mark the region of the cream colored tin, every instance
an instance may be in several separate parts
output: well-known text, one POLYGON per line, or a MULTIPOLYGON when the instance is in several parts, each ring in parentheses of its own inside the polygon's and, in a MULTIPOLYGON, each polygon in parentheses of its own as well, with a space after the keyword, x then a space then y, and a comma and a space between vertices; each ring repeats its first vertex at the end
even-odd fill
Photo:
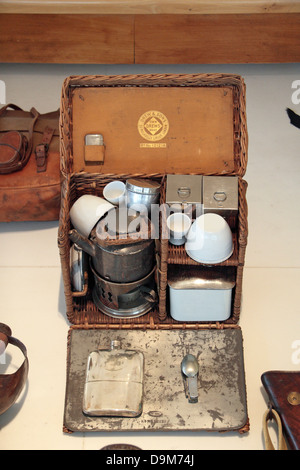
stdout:
POLYGON ((179 321, 190 322, 223 321, 229 318, 231 313, 231 309, 232 291, 235 285, 235 269, 226 267, 226 269, 212 267, 206 268, 201 266, 197 267, 191 266, 174 266, 169 267, 168 276, 168 281, 170 305, 170 314, 175 320, 179 321))

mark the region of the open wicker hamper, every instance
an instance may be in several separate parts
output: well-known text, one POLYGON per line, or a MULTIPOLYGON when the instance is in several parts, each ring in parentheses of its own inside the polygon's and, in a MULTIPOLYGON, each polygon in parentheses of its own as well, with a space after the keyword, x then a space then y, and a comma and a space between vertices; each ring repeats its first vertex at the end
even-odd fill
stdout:
MULTIPOLYGON (((246 182, 243 178, 247 164, 247 133, 245 103, 245 86, 241 76, 220 74, 172 75, 100 76, 70 77, 63 83, 60 126, 61 138, 61 171, 63 176, 61 206, 58 239, 65 293, 67 316, 71 324, 68 342, 68 371, 64 431, 69 432, 77 431, 138 430, 237 430, 242 433, 249 431, 249 423, 247 414, 241 333, 238 324, 241 306, 242 282, 248 231, 247 224, 246 182), (236 223, 233 229, 234 251, 229 259, 220 264, 222 269, 234 268, 235 278, 230 318, 222 322, 183 322, 174 320, 169 314, 168 297, 168 270, 171 265, 195 266, 199 264, 188 257, 182 246, 173 246, 162 236, 167 214, 163 210, 160 215, 160 232, 156 242, 156 278, 158 301, 151 311, 141 316, 132 318, 114 318, 101 312, 94 303, 92 295, 93 279, 88 274, 84 292, 73 292, 70 275, 70 245, 69 232, 72 227, 69 212, 74 202, 83 194, 103 195, 103 188, 108 182, 135 177, 158 181, 161 185, 160 204, 164 205, 166 198, 166 174, 234 175, 238 177, 239 208, 236 223), (237 395, 243 396, 242 417, 228 424, 215 425, 215 419, 209 422, 193 420, 187 426, 187 419, 179 422, 168 410, 164 419, 160 410, 156 415, 147 411, 147 389, 145 393, 146 410, 141 419, 118 420, 84 417, 80 408, 83 383, 78 387, 78 377, 83 378, 85 366, 79 371, 76 367, 83 362, 89 349, 81 352, 78 360, 78 344, 90 343, 89 348, 97 347, 106 338, 116 335, 123 340, 137 342, 138 347, 153 334, 155 344, 161 344, 163 356, 165 344, 180 344, 183 335, 189 341, 197 343, 197 335, 217 334, 225 331, 238 333, 237 395), (212 110, 206 110, 198 128, 191 130, 192 134, 202 127, 209 130, 210 115, 221 113, 204 144, 204 156, 197 160, 186 134, 180 139, 176 148, 170 139, 165 145, 150 148, 140 145, 141 135, 134 142, 131 133, 136 132, 136 119, 129 133, 128 141, 124 143, 125 128, 130 125, 131 114, 139 116, 142 110, 147 111, 151 106, 164 112, 164 96, 170 93, 165 102, 172 101, 170 119, 176 97, 170 89, 179 94, 181 104, 185 99, 184 91, 188 90, 194 103, 193 90, 204 90, 204 102, 221 98, 220 110, 218 101, 212 104, 212 110), (111 118, 107 118, 112 134, 106 142, 105 161, 101 166, 84 165, 80 147, 83 134, 88 131, 95 132, 102 125, 97 122, 99 116, 108 111, 101 108, 102 99, 108 107, 115 96, 111 118), (129 112, 129 118, 125 119, 124 105, 137 110, 129 112), (115 134, 118 144, 110 150, 110 142, 115 134), (221 136, 214 137, 213 132, 223 132, 224 126, 224 147, 221 136), (138 101, 144 91, 151 95, 138 101), (219 146, 214 158, 214 146, 216 141, 219 146), (157 334, 172 335, 157 338, 157 334), (183 157, 185 151, 189 158, 183 157), (92 129, 91 122, 96 123, 92 129), (171 149, 168 154, 169 141, 171 149)), ((160 357, 150 370, 156 380, 159 373, 160 357)), ((159 400, 164 394, 166 384, 161 383, 155 399, 159 400)), ((153 410, 156 405, 151 396, 149 407, 153 410)), ((167 400, 173 404, 177 392, 167 400)), ((234 367, 228 364, 229 376, 234 367)), ((201 344, 211 340, 200 338, 201 344)), ((192 116, 197 110, 191 105, 192 116)), ((230 336, 225 342, 235 342, 230 336)), ((180 348, 173 356, 181 354, 180 348)), ((175 132, 180 132, 181 123, 175 132)), ((185 416, 190 418, 190 409, 185 416)), ((174 377, 175 382, 177 387, 178 378, 174 377)))

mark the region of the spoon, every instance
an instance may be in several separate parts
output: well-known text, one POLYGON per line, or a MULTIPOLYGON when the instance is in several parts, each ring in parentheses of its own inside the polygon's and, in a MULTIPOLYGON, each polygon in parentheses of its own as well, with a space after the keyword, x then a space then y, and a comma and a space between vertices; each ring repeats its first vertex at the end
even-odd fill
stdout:
POLYGON ((184 375, 187 382, 187 395, 189 399, 189 402, 193 403, 198 401, 197 377, 199 370, 198 362, 195 356, 191 354, 187 354, 183 359, 181 363, 181 370, 184 375))

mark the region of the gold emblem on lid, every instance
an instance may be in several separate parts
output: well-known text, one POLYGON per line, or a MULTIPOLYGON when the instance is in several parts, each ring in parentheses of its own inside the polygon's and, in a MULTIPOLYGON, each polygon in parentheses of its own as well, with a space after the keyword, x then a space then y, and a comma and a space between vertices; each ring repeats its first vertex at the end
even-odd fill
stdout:
POLYGON ((167 134, 169 129, 169 124, 168 120, 164 114, 158 111, 152 110, 146 112, 139 118, 138 125, 138 130, 140 135, 145 139, 152 142, 159 141, 164 138, 167 134))

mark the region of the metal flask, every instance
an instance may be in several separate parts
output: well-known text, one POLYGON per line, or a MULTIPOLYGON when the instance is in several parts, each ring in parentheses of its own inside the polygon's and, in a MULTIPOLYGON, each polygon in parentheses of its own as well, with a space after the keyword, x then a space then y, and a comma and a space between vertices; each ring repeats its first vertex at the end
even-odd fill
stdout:
POLYGON ((83 400, 83 412, 90 416, 110 416, 133 417, 139 416, 142 412, 143 390, 143 378, 144 358, 142 353, 137 351, 121 348, 121 344, 118 340, 111 341, 111 348, 91 352, 88 358, 83 400))

